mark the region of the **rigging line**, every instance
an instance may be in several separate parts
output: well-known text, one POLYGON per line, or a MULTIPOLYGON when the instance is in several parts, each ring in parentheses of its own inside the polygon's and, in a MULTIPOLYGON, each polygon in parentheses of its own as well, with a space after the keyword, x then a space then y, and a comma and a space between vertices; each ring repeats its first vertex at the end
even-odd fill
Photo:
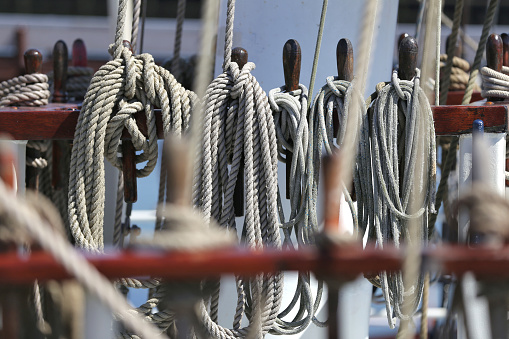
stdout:
POLYGON ((420 0, 417 19, 416 30, 414 38, 418 41, 419 41, 420 32, 421 30, 424 13, 426 5, 426 0, 420 0))
MULTIPOLYGON (((328 3, 328 0, 323 0, 319 28, 316 43, 314 56, 311 76, 309 88, 309 95, 313 96, 314 85, 316 77, 318 62, 322 39, 324 26, 328 3)), ((307 112, 309 110, 311 103, 311 99, 308 102, 307 112)))
POLYGON ((140 47, 139 52, 140 54, 143 53, 144 41, 145 24, 146 18, 147 4, 148 0, 142 0, 142 4, 141 17, 142 17, 141 24, 141 28, 140 47))

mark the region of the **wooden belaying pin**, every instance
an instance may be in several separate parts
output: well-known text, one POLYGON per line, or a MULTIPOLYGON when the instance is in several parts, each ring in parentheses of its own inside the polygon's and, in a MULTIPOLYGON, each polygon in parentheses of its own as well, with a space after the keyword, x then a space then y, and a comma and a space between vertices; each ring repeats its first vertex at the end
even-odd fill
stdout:
POLYGON ((417 42, 413 37, 407 35, 401 42, 399 46, 399 68, 398 75, 401 80, 412 80, 414 77, 417 64, 418 47, 417 42))
POLYGON ((64 41, 60 40, 55 44, 53 51, 53 80, 54 86, 53 99, 52 101, 56 103, 63 103, 67 102, 66 81, 67 83, 68 56, 68 50, 67 46, 64 41))
MULTIPOLYGON (((487 67, 488 67, 498 72, 502 72, 503 60, 503 42, 501 36, 497 34, 493 33, 488 38, 486 45, 486 53, 487 67)), ((487 97, 487 101, 490 102, 501 101, 504 99, 502 98, 487 97)))
MULTIPOLYGON (((235 186, 234 193, 234 206, 235 216, 239 217, 244 215, 244 154, 242 153, 240 166, 235 186)), ((248 52, 244 49, 240 47, 237 47, 232 50, 231 60, 237 64, 241 71, 243 67, 248 61, 248 52)))
POLYGON ((502 40, 503 46, 503 66, 509 66, 509 34, 505 33, 503 33, 500 35, 502 40))
MULTIPOLYGON (((458 37, 454 51, 453 55, 459 57, 463 54, 463 47, 462 40, 458 37)), ((450 38, 452 34, 450 34, 446 39, 446 51, 448 50, 450 41, 450 38)))
POLYGON ((86 47, 82 39, 77 39, 73 42, 72 51, 72 66, 79 67, 87 67, 87 54, 86 47))
MULTIPOLYGON (((42 54, 38 50, 34 49, 30 49, 24 53, 25 69, 26 74, 41 73, 42 69, 42 54)), ((34 190, 38 190, 39 184, 39 169, 27 165, 26 172, 26 186, 34 190)), ((36 159, 42 155, 39 151, 32 148, 26 148, 26 156, 36 159)))
POLYGON ((324 193, 324 232, 329 235, 334 234, 341 233, 339 222, 339 217, 341 200, 342 188, 340 177, 341 162, 340 161, 340 152, 336 152, 330 155, 326 155, 322 157, 323 167, 324 193))
MULTIPOLYGON (((285 44, 283 48, 283 66, 286 91, 289 92, 299 89, 301 62, 301 49, 299 44, 295 39, 290 39, 285 44)), ((293 151, 285 148, 286 168, 286 198, 290 199, 291 165, 293 158, 293 151)), ((293 147, 293 140, 289 140, 289 142, 293 147)))
POLYGON ((399 52, 399 46, 400 48, 401 42, 406 38, 411 36, 407 33, 405 32, 401 34, 400 33, 400 37, 399 35, 397 46, 399 52))
MULTIPOLYGON (((53 51, 53 81, 54 87, 52 99, 52 102, 57 103, 65 103, 68 99, 66 89, 68 62, 68 51, 67 46, 64 41, 60 40, 56 42, 53 51)), ((62 159, 66 141, 58 140, 52 140, 52 147, 52 186, 55 188, 62 188, 61 176, 60 173, 63 167, 62 159)))
MULTIPOLYGON (((351 82, 353 79, 353 69, 354 65, 353 52, 353 48, 351 43, 349 39, 344 38, 339 40, 336 50, 336 57, 338 77, 339 80, 343 80, 351 82)), ((337 135, 339 127, 339 121, 338 114, 335 108, 333 115, 333 131, 334 137, 337 135)))
MULTIPOLYGON (((124 185, 124 201, 127 203, 133 203, 137 201, 137 186, 136 165, 135 156, 136 158, 135 150, 134 146, 131 140, 124 139, 121 146, 122 150, 123 175, 124 185)), ((129 41, 123 39, 123 45, 128 48, 132 51, 132 47, 129 41)), ((125 127, 124 130, 125 133, 125 127)))

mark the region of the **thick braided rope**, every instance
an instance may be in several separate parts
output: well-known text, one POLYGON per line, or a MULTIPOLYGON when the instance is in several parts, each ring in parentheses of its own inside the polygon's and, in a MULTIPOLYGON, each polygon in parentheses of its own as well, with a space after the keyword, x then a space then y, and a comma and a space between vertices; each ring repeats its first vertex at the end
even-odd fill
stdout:
POLYGON ((482 90, 481 94, 484 98, 489 97, 503 98, 505 99, 509 98, 509 67, 503 65, 502 72, 498 72, 488 67, 484 67, 481 69, 482 81, 482 90))
MULTIPOLYGON (((378 97, 374 104, 371 131, 374 199, 373 204, 373 214, 369 217, 372 222, 369 226, 375 232, 370 232, 370 238, 376 241, 381 248, 387 243, 392 243, 398 248, 402 242, 410 240, 407 226, 413 219, 419 226, 419 233, 423 243, 427 241, 427 217, 429 209, 433 209, 435 177, 435 137, 432 112, 423 90, 419 86, 420 72, 417 68, 414 81, 405 81, 398 79, 396 70, 393 74, 391 85, 377 87, 378 97), (398 126, 399 114, 404 115, 404 126, 398 126), (398 104, 404 109, 399 111, 398 104)), ((389 324, 392 329, 396 325, 392 315, 407 321, 415 312, 421 299, 423 284, 423 276, 419 277, 414 286, 404 286, 401 272, 397 273, 380 272, 380 276, 382 289, 386 303, 389 324), (403 302, 408 303, 412 305, 412 312, 405 315, 401 309, 403 302)))
POLYGON ((32 203, 39 205, 39 210, 44 207, 44 217, 37 213, 32 206, 17 199, 12 192, 6 189, 4 183, 0 180, 0 207, 1 213, 6 215, 10 221, 6 226, 15 230, 20 229, 25 231, 58 261, 72 275, 87 289, 116 314, 126 327, 144 338, 166 338, 138 316, 130 312, 131 307, 122 295, 118 293, 111 283, 105 278, 77 251, 50 225, 55 225, 57 229, 61 228, 58 214, 48 201, 40 200, 32 203))
POLYGON ((48 101, 50 94, 48 83, 48 78, 46 75, 38 73, 34 73, 13 78, 0 83, 0 106, 40 106, 48 104, 48 101))
POLYGON ((177 21, 175 37, 173 57, 171 61, 171 68, 173 72, 177 72, 179 73, 174 73, 177 78, 181 71, 180 68, 180 53, 181 49, 182 37, 183 25, 185 17, 186 4, 187 0, 178 0, 177 14, 176 19, 177 21))
POLYGON ((93 74, 93 69, 89 67, 75 66, 69 66, 67 72, 67 79, 66 88, 69 98, 84 98, 85 95, 92 78, 93 74))
POLYGON ((123 47, 121 57, 107 63, 95 74, 83 103, 76 130, 72 155, 69 188, 69 214, 71 230, 78 246, 90 250, 101 250, 103 246, 102 230, 104 210, 104 171, 102 159, 104 154, 117 168, 122 168, 122 159, 117 156, 120 145, 120 139, 124 126, 130 132, 135 149, 144 152, 135 156, 137 163, 148 161, 142 169, 137 169, 137 177, 147 176, 157 164, 157 138, 155 124, 154 106, 161 107, 163 130, 166 135, 174 129, 186 129, 193 103, 196 99, 194 93, 184 90, 169 72, 155 64, 151 55, 144 54, 134 57, 128 49, 123 47), (148 139, 141 133, 132 114, 138 112, 144 112, 147 120, 148 139))
POLYGON ((133 49, 133 53, 136 53, 137 49, 138 35, 139 27, 139 23, 141 8, 141 0, 134 0, 133 3, 133 17, 132 21, 131 38, 131 45, 133 49))
MULTIPOLYGON (((193 192, 194 203, 202 210, 206 220, 216 219, 220 224, 236 235, 236 229, 233 205, 233 194, 242 158, 244 158, 245 178, 246 212, 242 240, 251 248, 261 249, 264 245, 277 248, 281 247, 277 206, 277 145, 275 128, 267 97, 250 71, 256 67, 250 61, 240 71, 235 63, 230 62, 223 73, 212 82, 207 91, 205 117, 203 124, 201 158, 198 163, 193 192)), ((258 333, 265 334, 272 328, 276 319, 282 296, 282 274, 258 276, 249 282, 237 277, 238 303, 233 329, 226 329, 214 323, 202 303, 203 321, 206 329, 211 336, 222 338, 235 338, 245 336, 249 328, 240 328, 240 322, 245 311, 253 325, 254 313, 261 311, 261 321, 258 333)))
MULTIPOLYGON (((282 222, 281 226, 284 236, 284 247, 296 248, 291 239, 292 229, 295 229, 295 235, 299 247, 313 243, 314 235, 318 230, 316 224, 310 226, 307 216, 311 213, 311 202, 308 181, 312 176, 312 143, 309 139, 309 130, 307 118, 308 92, 304 85, 300 84, 298 90, 284 93, 285 87, 276 88, 270 91, 268 96, 275 124, 278 149, 278 159, 291 166, 290 179, 290 203, 291 209, 289 219, 285 218, 281 204, 280 192, 278 190, 278 203, 279 217, 282 222), (285 149, 292 153, 292 160, 290 165, 287 158, 284 158, 285 149)), ((310 284, 309 274, 300 274, 294 296, 288 306, 279 314, 271 333, 282 334, 295 334, 304 331, 312 321, 322 325, 315 317, 316 307, 320 302, 323 284, 319 283, 316 300, 314 302, 310 284), (297 301, 299 301, 297 315, 290 322, 282 319, 297 306, 297 301)))

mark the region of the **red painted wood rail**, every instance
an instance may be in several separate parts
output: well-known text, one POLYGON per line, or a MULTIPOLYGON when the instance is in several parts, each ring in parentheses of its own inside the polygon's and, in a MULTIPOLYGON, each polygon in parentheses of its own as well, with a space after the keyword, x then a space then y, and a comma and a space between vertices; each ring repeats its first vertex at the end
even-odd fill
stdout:
MULTIPOLYGON (((173 280, 216 277, 222 274, 235 274, 245 276, 253 276, 260 273, 272 273, 283 271, 315 272, 319 277, 334 279, 347 279, 354 278, 360 274, 378 272, 382 270, 396 271, 401 269, 407 250, 386 247, 382 250, 371 247, 364 249, 359 245, 332 246, 326 252, 312 248, 303 248, 299 250, 278 251, 270 249, 256 251, 243 248, 231 248, 203 251, 184 252, 135 249, 107 253, 99 255, 83 254, 91 264, 97 268, 107 278, 155 276, 173 280)), ((509 278, 509 246, 496 249, 488 248, 478 248, 474 249, 464 246, 455 246, 443 245, 438 247, 424 249, 421 255, 426 269, 435 270, 439 269, 444 273, 453 273, 459 276, 469 271, 484 279, 504 280, 509 278)), ((0 253, 0 284, 28 284, 35 280, 44 281, 51 279, 58 280, 71 278, 65 269, 49 254, 43 251, 35 251, 30 254, 20 255, 14 252, 0 253)))

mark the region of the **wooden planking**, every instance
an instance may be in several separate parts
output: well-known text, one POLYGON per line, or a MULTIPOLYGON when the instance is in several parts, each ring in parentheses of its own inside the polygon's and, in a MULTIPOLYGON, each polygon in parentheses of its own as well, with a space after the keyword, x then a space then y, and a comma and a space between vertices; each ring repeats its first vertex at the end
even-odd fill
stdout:
MULTIPOLYGON (((37 107, 14 107, 0 108, 0 132, 9 134, 14 140, 72 140, 79 113, 79 107, 75 104, 49 104, 43 108, 37 107)), ((468 106, 441 106, 433 107, 436 133, 438 135, 457 135, 471 132, 472 124, 475 119, 483 119, 486 132, 507 132, 508 110, 509 103, 505 105, 468 106)), ((143 113, 136 113, 135 117, 142 133, 146 135, 146 119, 143 113)), ((156 121, 158 138, 163 139, 162 120, 160 111, 156 109, 156 121)), ((124 134, 122 139, 129 139, 128 135, 124 134)))

